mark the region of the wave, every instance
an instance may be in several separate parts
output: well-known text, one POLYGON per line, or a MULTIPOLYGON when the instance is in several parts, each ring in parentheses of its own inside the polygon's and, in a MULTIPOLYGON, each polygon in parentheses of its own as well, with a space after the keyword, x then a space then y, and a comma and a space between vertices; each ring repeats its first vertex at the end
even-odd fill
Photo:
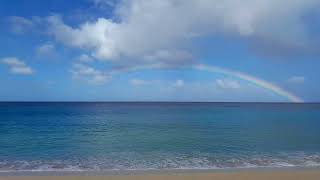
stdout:
POLYGON ((149 153, 147 154, 127 153, 115 153, 111 154, 107 157, 91 158, 77 158, 66 160, 0 160, 0 172, 31 171, 81 171, 92 171, 127 170, 164 170, 187 169, 219 169, 242 168, 258 168, 297 167, 320 167, 320 153, 306 154, 308 153, 282 153, 272 154, 238 155, 228 155, 204 154, 200 153, 188 154, 149 153))

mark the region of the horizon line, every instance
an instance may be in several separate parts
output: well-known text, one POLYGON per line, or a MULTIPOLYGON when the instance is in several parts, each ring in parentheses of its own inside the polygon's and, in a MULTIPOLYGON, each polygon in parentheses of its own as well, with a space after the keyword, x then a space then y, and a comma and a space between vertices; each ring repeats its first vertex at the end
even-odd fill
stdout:
POLYGON ((320 102, 295 102, 275 101, 132 101, 128 100, 124 101, 92 101, 94 100, 84 101, 81 100, 77 101, 32 101, 27 100, 27 101, 22 100, 16 101, 17 100, 10 101, 12 100, 6 101, 1 101, 0 99, 0 103, 242 103, 269 104, 316 104, 320 103, 320 102))

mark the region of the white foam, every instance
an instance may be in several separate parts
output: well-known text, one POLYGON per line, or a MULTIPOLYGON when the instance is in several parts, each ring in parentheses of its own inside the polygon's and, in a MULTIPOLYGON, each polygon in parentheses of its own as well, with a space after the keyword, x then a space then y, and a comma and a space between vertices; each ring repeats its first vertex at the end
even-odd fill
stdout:
POLYGON ((319 154, 292 153, 286 154, 285 153, 270 155, 251 155, 235 157, 234 155, 230 156, 218 156, 214 154, 201 154, 201 153, 190 155, 183 155, 159 153, 145 155, 134 153, 121 153, 121 157, 116 153, 111 156, 106 158, 95 158, 78 160, 72 159, 73 160, 33 161, 0 161, 0 172, 30 171, 35 172, 64 171, 73 171, 71 172, 85 171, 126 170, 164 170, 187 169, 201 170, 210 169, 227 169, 246 168, 275 167, 313 167, 320 166, 320 158, 319 154))

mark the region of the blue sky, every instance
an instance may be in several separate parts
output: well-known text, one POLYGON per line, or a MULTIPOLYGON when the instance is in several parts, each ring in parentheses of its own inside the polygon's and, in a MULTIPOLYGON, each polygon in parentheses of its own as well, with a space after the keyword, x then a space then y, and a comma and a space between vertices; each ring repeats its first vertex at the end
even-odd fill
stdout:
POLYGON ((319 0, 298 0, 293 2, 288 0, 262 0, 258 2, 251 0, 244 0, 240 5, 234 0, 219 1, 195 0, 186 1, 180 0, 118 0, 80 0, 76 1, 54 0, 2 0, 0 4, 0 101, 217 101, 318 102, 320 98, 319 71, 320 41, 319 0))

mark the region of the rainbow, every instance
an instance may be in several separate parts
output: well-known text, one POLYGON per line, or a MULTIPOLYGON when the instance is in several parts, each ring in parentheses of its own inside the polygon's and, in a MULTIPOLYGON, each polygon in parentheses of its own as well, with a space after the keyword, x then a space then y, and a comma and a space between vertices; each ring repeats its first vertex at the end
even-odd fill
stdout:
MULTIPOLYGON (((305 102, 302 99, 295 95, 287 91, 276 85, 261 79, 248 74, 232 70, 210 65, 201 64, 191 65, 192 68, 197 70, 218 73, 238 78, 239 79, 244 80, 253 84, 257 86, 271 91, 281 96, 286 98, 290 101, 296 103, 301 103, 305 102)), ((130 71, 134 71, 148 69, 161 69, 170 68, 172 67, 161 64, 156 64, 152 65, 145 65, 141 66, 129 67, 118 69, 114 69, 114 70, 109 73, 111 74, 116 74, 130 71)))
POLYGON ((285 90, 278 86, 266 81, 250 75, 240 72, 214 66, 207 65, 201 64, 197 64, 199 65, 194 65, 193 67, 198 70, 211 72, 224 74, 230 76, 231 76, 247 81, 265 89, 267 89, 281 96, 286 98, 292 102, 299 103, 305 102, 302 99, 291 93, 285 90))

